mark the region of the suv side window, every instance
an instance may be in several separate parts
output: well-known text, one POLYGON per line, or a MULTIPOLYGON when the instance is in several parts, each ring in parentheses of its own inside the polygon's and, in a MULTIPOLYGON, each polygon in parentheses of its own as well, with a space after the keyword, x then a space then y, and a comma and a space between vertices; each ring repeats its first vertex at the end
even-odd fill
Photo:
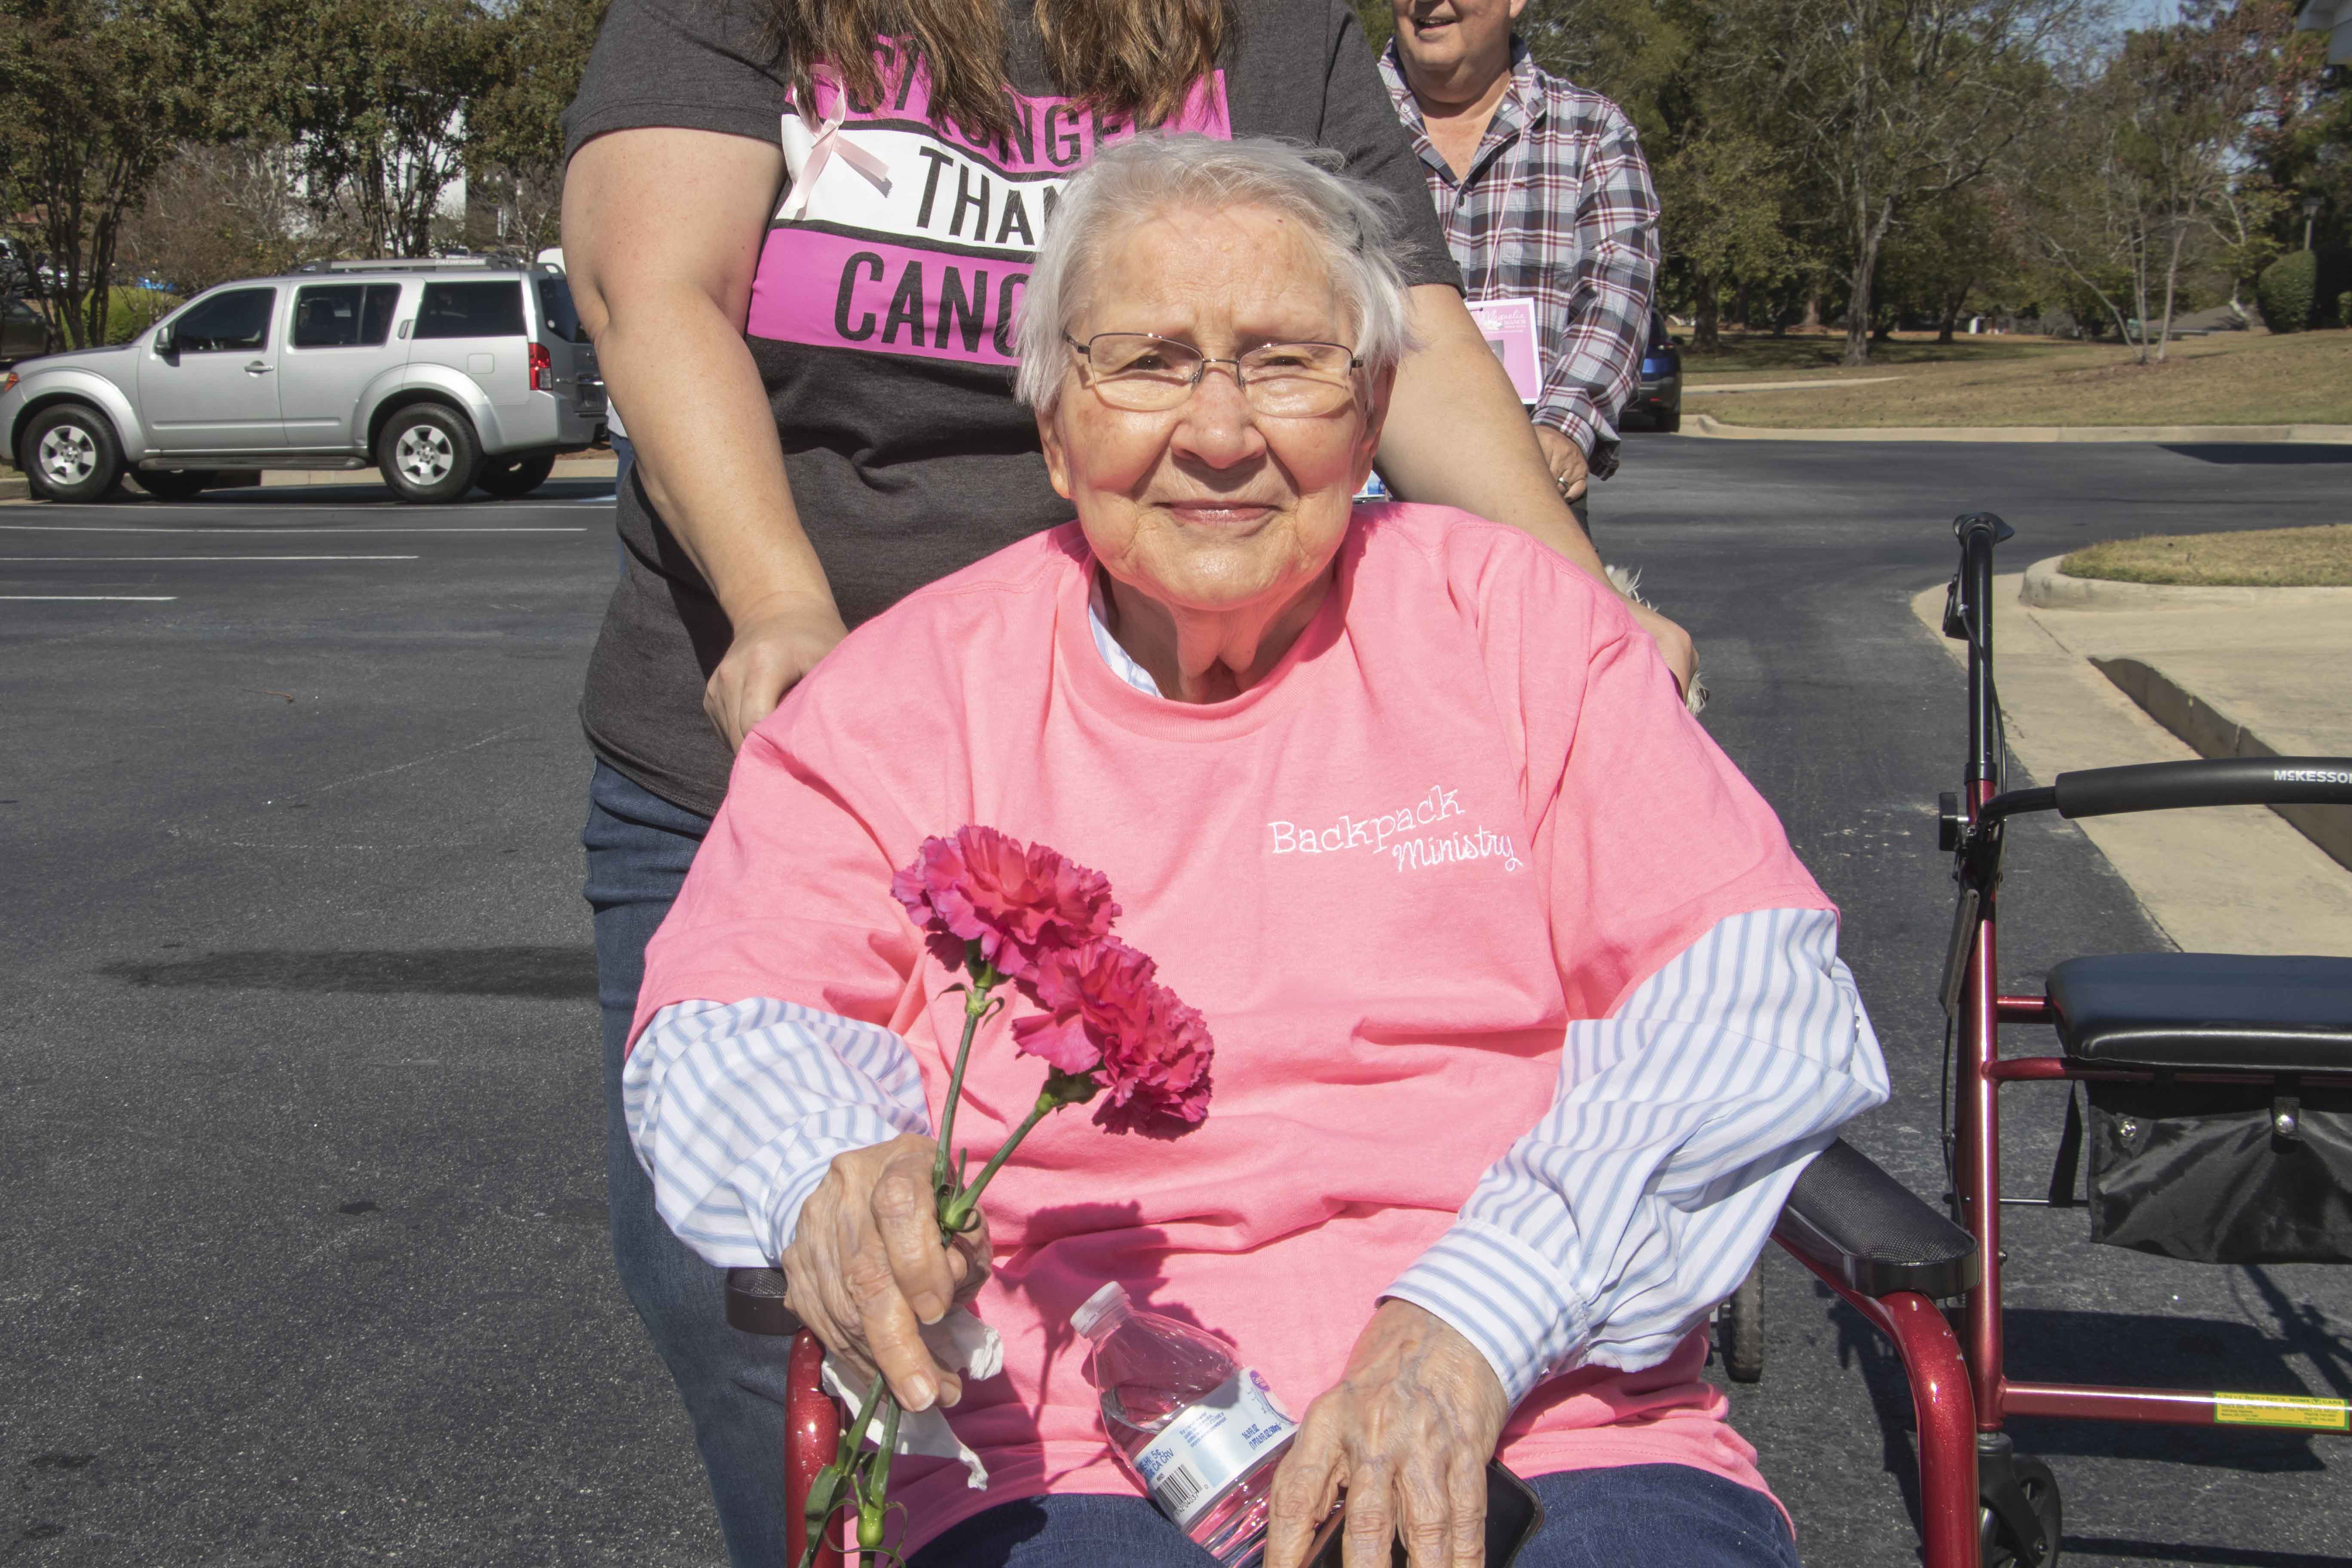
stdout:
POLYGON ((304 285, 297 293, 291 338, 294 348, 382 345, 386 340, 401 289, 398 284, 304 285))
POLYGON ((591 340, 580 322, 566 279, 559 278, 541 278, 536 281, 541 318, 548 331, 562 340, 577 343, 586 343, 591 340))
POLYGON ((415 334, 417 339, 521 337, 525 329, 520 280, 496 282, 437 282, 425 284, 415 334))
POLYGON ((182 353, 200 353, 261 350, 266 346, 276 293, 273 288, 230 290, 204 300, 173 321, 173 349, 182 353))

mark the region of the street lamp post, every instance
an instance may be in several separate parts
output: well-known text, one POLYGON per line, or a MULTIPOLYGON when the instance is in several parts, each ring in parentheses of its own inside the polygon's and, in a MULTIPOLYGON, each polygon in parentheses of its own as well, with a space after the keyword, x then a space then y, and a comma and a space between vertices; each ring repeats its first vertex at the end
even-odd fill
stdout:
POLYGON ((2301 204, 2305 221, 2305 250, 2312 250, 2315 220, 2323 205, 2323 198, 2315 194, 2305 196, 2301 204))

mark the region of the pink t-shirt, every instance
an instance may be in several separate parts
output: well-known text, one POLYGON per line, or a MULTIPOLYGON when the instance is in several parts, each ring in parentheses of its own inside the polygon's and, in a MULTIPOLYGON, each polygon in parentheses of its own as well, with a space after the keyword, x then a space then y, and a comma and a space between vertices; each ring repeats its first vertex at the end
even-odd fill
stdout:
MULTIPOLYGON (((981 1509, 1041 1492, 1136 1492, 1111 1458, 1067 1315, 1105 1280, 1118 1279, 1139 1303, 1227 1335, 1296 1414, 1336 1380, 1382 1290, 1444 1231, 1484 1173, 1552 1104, 1565 1023, 1608 1016, 1636 985, 1722 919, 1758 909, 1828 907, 1762 800, 1685 710, 1653 644, 1610 593, 1521 533, 1441 508, 1359 507, 1333 593, 1270 677, 1234 700, 1195 707, 1139 693, 1106 668, 1088 630, 1089 554, 1075 524, 1028 539, 916 594, 850 636, 743 745, 726 799, 671 914, 649 946, 636 1028, 670 1003, 773 996, 883 1026, 905 1037, 922 1069, 935 1126, 962 1007, 887 888, 921 839, 977 821, 1104 871, 1125 911, 1118 925, 1215 1035, 1214 1093, 1205 1123, 1174 1141, 1106 1134, 1078 1108, 1043 1123, 988 1191, 996 1270, 974 1307, 1005 1339, 1005 1374, 971 1386, 950 1419, 992 1474, 987 1492, 968 1491, 960 1466, 910 1458, 895 1468, 915 1546, 981 1509)), ((1523 1476, 1600 1465, 1681 1462, 1761 1489, 1752 1449, 1726 1425, 1723 1395, 1700 1379, 1706 1336, 1694 1331, 1664 1363, 1633 1375, 1593 1367, 1542 1384, 1513 1415, 1501 1457, 1523 1476)), ((981 1035, 956 1131, 978 1165, 1033 1102, 1044 1068, 1009 1046, 1014 1007, 981 1035)))

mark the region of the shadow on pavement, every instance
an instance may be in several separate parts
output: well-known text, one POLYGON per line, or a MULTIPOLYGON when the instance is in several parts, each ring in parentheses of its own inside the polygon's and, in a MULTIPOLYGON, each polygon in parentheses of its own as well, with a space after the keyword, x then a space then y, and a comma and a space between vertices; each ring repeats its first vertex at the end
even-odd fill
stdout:
MULTIPOLYGON (((2301 1351, 2330 1372, 2348 1348, 2330 1336, 2326 1346, 2299 1345, 2238 1321, 2011 1308, 2003 1317, 2010 1374, 2020 1379, 2107 1385, 2303 1394, 2311 1392, 2285 1359, 2301 1351)), ((2257 1473, 2324 1470, 2310 1435, 2262 1427, 2203 1427, 2019 1418, 2007 1425, 2021 1453, 2150 1459, 2257 1473)), ((1840 1364, 1859 1367, 1881 1428, 1885 1469, 1901 1487, 1906 1510, 1917 1521, 1916 1425, 1907 1379, 1893 1346, 1850 1307, 1836 1301, 1829 1314, 1838 1331, 1840 1364)))
POLYGON ((2221 1545, 2158 1542, 2119 1538, 2084 1536, 2067 1532, 2063 1536, 2063 1550, 2070 1554, 2110 1555, 2131 1562, 2156 1562, 2224 1565, 2228 1568, 2342 1568, 2352 1562, 2348 1557, 2221 1545))
POLYGON ((2204 462, 2227 465, 2285 466, 2352 464, 2352 445, 2201 443, 2194 444, 2165 444, 2162 449, 2204 462))
MULTIPOLYGON (((290 484, 210 489, 190 498, 163 501, 127 487, 98 505, 141 507, 268 509, 287 507, 341 507, 408 508, 383 482, 372 480, 346 483, 290 484)), ((615 493, 611 476, 551 479, 530 494, 505 503, 483 491, 470 491, 455 503, 475 507, 508 504, 523 506, 610 498, 615 493)), ((434 506, 416 506, 415 510, 429 511, 442 510, 434 506)))
POLYGON ((100 966, 100 973, 138 985, 372 994, 417 994, 593 1000, 596 994, 595 957, 592 947, 514 946, 463 949, 225 952, 160 963, 118 963, 100 966))

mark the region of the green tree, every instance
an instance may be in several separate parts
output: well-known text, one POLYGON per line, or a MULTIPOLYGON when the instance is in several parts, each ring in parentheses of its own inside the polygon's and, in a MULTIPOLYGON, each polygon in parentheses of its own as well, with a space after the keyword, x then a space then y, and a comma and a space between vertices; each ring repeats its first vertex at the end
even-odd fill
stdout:
POLYGON ((139 209, 183 137, 205 132, 215 121, 210 88, 220 54, 221 14, 200 0, 0 0, 0 224, 22 251, 39 259, 23 287, 42 301, 55 331, 70 346, 85 346, 108 341, 116 254, 125 224, 139 209))
POLYGON ((266 0, 278 20, 278 44, 256 71, 255 81, 296 153, 312 205, 323 212, 346 207, 370 256, 422 256, 433 251, 435 221, 446 192, 467 167, 468 104, 489 79, 493 52, 491 17, 475 0, 266 0))
POLYGON ((1960 317, 1973 295, 2000 288, 2019 277, 2023 262, 2017 228, 2003 212, 2002 193, 1988 186, 1970 186, 1916 211, 1891 235, 1882 263, 1885 296, 1895 313, 1931 316, 1937 321, 1939 344, 1953 342, 1960 317))
POLYGON ((483 79, 467 111, 467 164, 469 180, 483 185, 499 203, 495 239, 530 253, 557 241, 564 150, 561 116, 575 95, 610 0, 515 0, 489 24, 483 79))

